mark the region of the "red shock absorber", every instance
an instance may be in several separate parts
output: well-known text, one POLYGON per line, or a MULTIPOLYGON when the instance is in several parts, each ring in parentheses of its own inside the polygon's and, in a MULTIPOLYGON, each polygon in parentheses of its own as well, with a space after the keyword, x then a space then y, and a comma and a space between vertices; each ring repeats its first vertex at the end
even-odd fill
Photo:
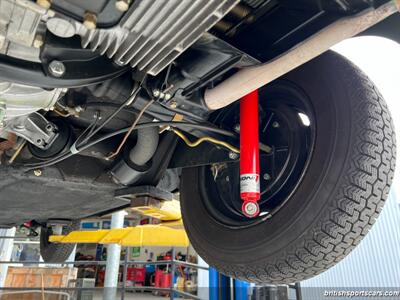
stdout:
POLYGON ((259 153, 258 110, 258 90, 256 90, 243 97, 240 101, 240 194, 243 201, 242 210, 243 214, 250 218, 257 217, 260 211, 258 203, 257 203, 260 198, 260 186, 259 163, 259 153))

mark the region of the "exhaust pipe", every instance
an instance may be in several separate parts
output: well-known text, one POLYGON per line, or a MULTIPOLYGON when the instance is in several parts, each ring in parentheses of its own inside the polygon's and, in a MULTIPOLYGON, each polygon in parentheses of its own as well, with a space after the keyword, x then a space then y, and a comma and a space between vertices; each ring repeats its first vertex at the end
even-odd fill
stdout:
POLYGON ((383 20, 398 11, 399 0, 390 1, 374 10, 367 10, 355 16, 343 18, 330 25, 293 48, 269 62, 256 66, 243 69, 238 72, 212 89, 206 90, 204 97, 205 103, 210 110, 216 110, 224 107, 232 103, 255 90, 276 79, 292 70, 318 56, 336 44, 348 38, 350 38, 360 33, 383 20))

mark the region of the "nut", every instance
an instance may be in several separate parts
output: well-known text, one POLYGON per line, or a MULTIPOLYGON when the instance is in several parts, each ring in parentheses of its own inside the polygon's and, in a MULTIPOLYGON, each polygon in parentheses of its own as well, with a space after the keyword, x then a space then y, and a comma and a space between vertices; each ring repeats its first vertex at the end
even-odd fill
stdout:
POLYGON ((178 105, 176 101, 174 100, 172 100, 169 105, 170 107, 174 109, 177 108, 178 105))
POLYGON ((91 12, 86 12, 84 15, 84 20, 83 25, 88 29, 95 29, 97 25, 97 18, 96 14, 95 14, 91 12))
POLYGON ((42 175, 42 171, 40 169, 36 169, 35 171, 34 169, 34 175, 38 177, 40 177, 42 175))
POLYGON ((239 156, 240 155, 232 151, 230 151, 228 155, 230 159, 234 160, 238 159, 239 156))
POLYGON ((41 6, 42 8, 49 9, 51 5, 51 1, 49 0, 38 0, 36 1, 37 5, 41 6))
POLYGON ((34 39, 33 43, 33 47, 36 48, 40 48, 43 44, 44 43, 42 35, 38 34, 37 34, 34 39))
POLYGON ((169 93, 166 93, 164 99, 167 101, 171 99, 172 97, 173 96, 169 93))
POLYGON ((131 0, 117 0, 115 4, 116 9, 122 12, 124 12, 128 10, 129 8, 129 6, 131 2, 131 0))
POLYGON ((157 98, 160 96, 160 90, 156 89, 154 90, 153 91, 153 96, 157 98))
POLYGON ((234 127, 234 131, 237 133, 240 133, 240 124, 236 124, 234 127))
POLYGON ((66 70, 65 66, 62 62, 55 60, 54 60, 49 64, 48 68, 50 73, 55 77, 62 77, 64 74, 66 70))
POLYGON ((259 211, 259 207, 257 203, 255 202, 245 202, 243 205, 243 212, 244 212, 246 216, 251 217, 256 217, 258 215, 259 211))
POLYGON ((263 174, 263 179, 266 180, 270 180, 271 178, 271 177, 268 173, 264 173, 266 174, 263 174))

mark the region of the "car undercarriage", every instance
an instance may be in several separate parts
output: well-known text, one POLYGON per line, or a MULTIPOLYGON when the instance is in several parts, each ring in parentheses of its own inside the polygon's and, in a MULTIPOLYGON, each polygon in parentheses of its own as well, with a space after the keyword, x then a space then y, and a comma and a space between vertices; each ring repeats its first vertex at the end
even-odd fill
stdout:
MULTIPOLYGON (((344 208, 337 203, 363 198, 378 207, 373 214, 378 213, 387 194, 393 174, 395 150, 390 115, 377 91, 367 88, 363 75, 342 58, 328 50, 339 41, 359 35, 381 35, 400 41, 398 1, 374 0, 291 1, 287 0, 200 0, 196 1, 162 0, 77 1, 73 0, 0 0, 0 204, 0 226, 9 227, 29 222, 44 227, 53 220, 74 221, 92 216, 98 216, 129 207, 135 194, 131 189, 151 187, 166 193, 180 194, 185 226, 196 249, 205 259, 225 273, 257 282, 287 282, 296 277, 289 271, 295 267, 289 263, 280 269, 277 257, 274 263, 266 262, 259 276, 251 261, 238 258, 230 250, 219 257, 210 257, 209 249, 221 249, 214 239, 234 239, 223 230, 233 231, 242 245, 253 245, 251 231, 258 237, 261 226, 268 226, 265 235, 272 240, 283 222, 289 227, 297 222, 284 219, 301 211, 295 198, 310 199, 316 209, 303 220, 322 218, 322 208, 338 205, 346 213, 352 203, 344 208), (256 120, 259 131, 259 210, 254 218, 243 213, 240 189, 239 163, 243 154, 243 113, 238 100, 258 89, 256 120), (341 193, 330 189, 341 184, 350 188, 342 188, 343 195, 338 201, 328 198, 341 193), (351 159, 358 165, 358 171, 335 169, 332 165, 352 166, 351 159), (205 232, 214 232, 215 236, 205 237, 195 219, 206 221, 205 232), (365 178, 361 171, 375 175, 358 185, 351 178, 365 178), (321 187, 326 190, 318 203, 313 200, 321 187), (376 141, 374 134, 364 134, 375 129, 384 136, 376 141), (370 182, 378 192, 363 194, 370 182), (358 103, 369 103, 368 109, 360 108, 358 103), (327 176, 333 181, 317 182, 327 176), (361 149, 352 155, 347 149, 361 149)), ((300 274, 303 279, 321 271, 343 257, 341 252, 315 272, 300 274)), ((276 256, 276 251, 291 253, 277 242, 266 258, 276 256)), ((229 249, 241 248, 227 240, 223 244, 229 249)), ((322 225, 324 234, 332 236, 331 232, 322 225)), ((316 229, 310 235, 319 235, 316 229)))

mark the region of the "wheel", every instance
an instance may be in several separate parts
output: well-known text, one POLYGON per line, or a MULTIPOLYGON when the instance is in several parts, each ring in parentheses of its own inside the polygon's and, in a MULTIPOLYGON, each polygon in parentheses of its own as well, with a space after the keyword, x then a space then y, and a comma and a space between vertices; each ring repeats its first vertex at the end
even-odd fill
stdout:
MULTIPOLYGON (((66 261, 71 254, 76 244, 61 244, 53 243, 49 242, 49 236, 53 235, 53 231, 51 227, 42 227, 40 234, 40 252, 41 256, 45 262, 50 263, 62 263, 66 261)), ((72 231, 80 229, 80 221, 76 220, 77 221, 72 221, 69 225, 63 226, 62 233, 64 235, 72 231)))
MULTIPOLYGON (((202 258, 226 275, 256 283, 292 283, 309 278, 326 270, 344 258, 365 236, 381 210, 388 193, 394 171, 395 157, 395 145, 393 128, 390 115, 384 101, 374 85, 360 70, 342 56, 333 52, 328 52, 259 90, 260 132, 260 141, 273 149, 270 153, 260 152, 260 181, 261 187, 260 214, 257 218, 251 219, 242 216, 239 192, 239 162, 223 163, 184 169, 181 176, 181 203, 184 225, 192 244, 202 258)), ((233 129, 239 122, 238 103, 215 113, 211 118, 219 126, 233 129)))

